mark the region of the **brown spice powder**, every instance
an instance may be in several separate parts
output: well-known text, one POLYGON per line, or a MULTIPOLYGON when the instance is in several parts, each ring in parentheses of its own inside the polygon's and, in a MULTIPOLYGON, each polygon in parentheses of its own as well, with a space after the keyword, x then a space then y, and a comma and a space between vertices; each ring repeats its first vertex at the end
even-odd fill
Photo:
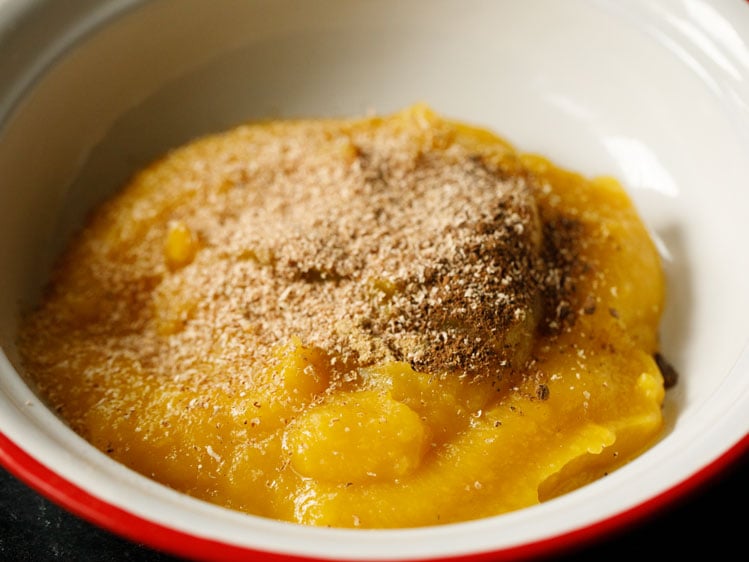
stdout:
POLYGON ((200 388, 205 382, 201 361, 225 368, 227 381, 210 381, 217 386, 252 374, 273 348, 293 337, 326 350, 332 363, 347 368, 391 361, 409 361, 418 371, 498 374, 528 361, 532 339, 537 330, 553 331, 572 319, 567 296, 574 287, 576 225, 568 220, 542 224, 534 202, 532 177, 506 169, 452 141, 450 128, 357 127, 348 122, 301 121, 257 127, 243 127, 176 152, 137 179, 124 195, 105 206, 57 271, 52 296, 24 330, 32 371, 45 369, 56 360, 52 353, 65 340, 69 357, 94 353, 106 358, 105 366, 86 365, 86 369, 115 369, 119 359, 135 361, 152 376, 184 380, 186 386, 200 388), (163 244, 170 221, 180 221, 196 234, 200 247, 192 263, 173 271, 164 263, 163 244), (88 320, 82 322, 80 301, 97 303, 88 320))

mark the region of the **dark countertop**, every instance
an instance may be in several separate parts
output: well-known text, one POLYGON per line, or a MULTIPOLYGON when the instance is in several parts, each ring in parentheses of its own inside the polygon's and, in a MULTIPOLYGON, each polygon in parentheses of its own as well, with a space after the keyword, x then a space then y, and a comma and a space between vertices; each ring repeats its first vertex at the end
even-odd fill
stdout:
MULTIPOLYGON (((553 560, 605 560, 624 557, 632 560, 655 559, 676 560, 692 558, 707 547, 710 560, 739 560, 746 552, 746 510, 749 505, 749 454, 745 454, 718 478, 714 478, 683 501, 648 521, 564 556, 554 556, 553 560)), ((0 468, 0 560, 13 562, 72 560, 114 562, 135 560, 146 562, 174 562, 178 559, 129 542, 89 524, 59 508, 37 494, 0 468)))

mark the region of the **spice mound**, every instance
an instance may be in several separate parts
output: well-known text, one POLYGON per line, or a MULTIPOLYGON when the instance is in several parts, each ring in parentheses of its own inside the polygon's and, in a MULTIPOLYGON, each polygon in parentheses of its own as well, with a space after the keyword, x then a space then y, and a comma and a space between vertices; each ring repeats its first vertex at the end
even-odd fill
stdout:
POLYGON ((666 291, 659 256, 628 195, 613 178, 589 178, 558 167, 541 156, 522 153, 489 131, 445 119, 421 104, 385 117, 291 120, 248 124, 190 142, 142 170, 113 198, 97 209, 58 262, 42 301, 23 321, 18 342, 27 375, 47 402, 71 428, 108 455, 144 475, 194 497, 248 513, 309 525, 376 528, 436 525, 501 514, 545 501, 598 479, 633 459, 658 439, 662 425, 662 401, 673 376, 664 379, 657 335, 666 291))

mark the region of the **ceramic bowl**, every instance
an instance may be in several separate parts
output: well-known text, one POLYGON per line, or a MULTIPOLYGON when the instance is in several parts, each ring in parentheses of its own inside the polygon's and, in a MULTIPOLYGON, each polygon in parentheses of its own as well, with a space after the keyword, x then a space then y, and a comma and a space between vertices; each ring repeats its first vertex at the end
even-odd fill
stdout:
POLYGON ((718 471, 749 447, 749 290, 749 219, 749 5, 739 0, 477 1, 229 0, 0 1, 0 460, 11 472, 69 510, 123 536, 180 555, 221 561, 262 553, 270 560, 472 560, 549 553, 631 522, 672 501, 718 471), (681 375, 664 404, 666 426, 662 438, 643 455, 608 477, 544 504, 497 517, 430 528, 364 531, 304 527, 237 513, 184 496, 124 468, 73 434, 24 383, 14 342, 20 308, 34 301, 55 257, 89 208, 117 189, 132 171, 170 148, 201 135, 260 117, 349 116, 396 110, 422 100, 443 115, 492 128, 524 151, 539 152, 561 165, 589 175, 607 174, 619 178, 634 200, 664 257, 669 291, 662 331, 663 349, 681 375))

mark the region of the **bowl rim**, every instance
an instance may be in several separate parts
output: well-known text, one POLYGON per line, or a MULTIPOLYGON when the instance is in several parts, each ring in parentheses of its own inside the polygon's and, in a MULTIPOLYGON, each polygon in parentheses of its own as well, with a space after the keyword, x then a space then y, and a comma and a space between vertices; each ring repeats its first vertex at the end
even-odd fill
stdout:
MULTIPOLYGON (((327 560, 346 560, 346 558, 308 556, 262 550, 195 535, 140 516, 102 499, 62 476, 33 456, 19 444, 0 430, 0 463, 14 476, 42 495, 79 517, 116 534, 159 550, 193 558, 212 560, 233 560, 251 555, 261 556, 270 561, 308 562, 327 560)), ((738 441, 690 476, 633 507, 575 529, 524 544, 471 553, 448 555, 441 557, 428 556, 420 559, 426 561, 511 560, 563 552, 580 544, 596 541, 620 531, 630 524, 642 521, 673 505, 706 485, 749 453, 749 434, 745 433, 738 441)), ((0 0, 0 16, 5 8, 20 10, 24 0, 9 0, 3 5, 0 0)), ((15 108, 0 112, 0 130, 4 119, 9 116, 15 108)), ((125 0, 120 6, 139 4, 142 0, 125 0)), ((29 2, 30 7, 41 5, 41 0, 29 2)), ((40 76, 47 69, 40 69, 40 76)), ((393 558, 381 558, 392 562, 393 558)), ((89 23, 94 27, 96 20, 89 23)))
MULTIPOLYGON (((35 459, 0 431, 0 463, 13 475, 38 493, 77 516, 103 529, 160 551, 193 559, 220 562, 251 556, 261 556, 269 562, 316 562, 345 561, 347 558, 307 556, 269 551, 236 545, 214 539, 201 537, 149 520, 101 499, 66 479, 35 459)), ((530 543, 474 553, 441 557, 428 556, 419 560, 423 562, 468 562, 516 560, 554 554, 559 555, 580 545, 602 540, 621 531, 628 525, 655 516, 704 487, 742 459, 749 456, 749 433, 721 455, 686 479, 639 504, 589 525, 530 543)), ((379 558, 366 557, 367 562, 394 562, 393 558, 379 558)))

